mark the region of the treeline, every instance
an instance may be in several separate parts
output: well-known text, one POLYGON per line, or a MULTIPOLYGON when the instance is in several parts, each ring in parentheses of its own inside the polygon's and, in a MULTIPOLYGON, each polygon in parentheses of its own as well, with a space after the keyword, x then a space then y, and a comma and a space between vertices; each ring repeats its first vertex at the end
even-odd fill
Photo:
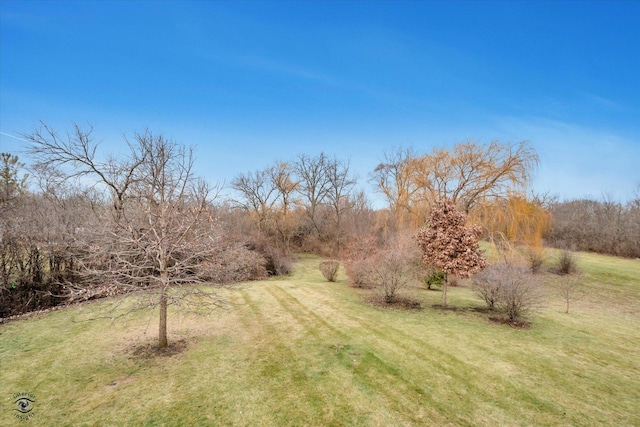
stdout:
POLYGON ((606 199, 602 200, 583 199, 552 203, 548 208, 553 219, 553 224, 545 239, 548 244, 555 247, 575 250, 595 252, 633 258, 640 258, 640 186, 635 198, 625 204, 606 199))
POLYGON ((560 202, 530 195, 528 188, 539 157, 527 142, 478 144, 471 141, 424 153, 398 148, 383 154, 384 159, 366 178, 387 201, 386 208, 373 210, 348 161, 321 153, 284 159, 258 170, 240 172, 226 189, 211 187, 193 175, 193 150, 147 131, 127 142, 131 152, 120 159, 104 153, 100 158, 90 130, 78 128, 63 138, 46 126, 22 137, 29 141, 33 162, 27 187, 26 167, 13 155, 2 152, 0 171, 0 318, 61 303, 156 287, 163 296, 168 287, 203 281, 226 283, 289 273, 292 253, 305 252, 346 260, 371 258, 373 253, 387 253, 401 241, 406 242, 426 222, 432 206, 442 200, 450 200, 482 229, 483 238, 500 243, 535 246, 546 245, 632 257, 640 256, 640 198, 626 204, 589 200, 560 202))

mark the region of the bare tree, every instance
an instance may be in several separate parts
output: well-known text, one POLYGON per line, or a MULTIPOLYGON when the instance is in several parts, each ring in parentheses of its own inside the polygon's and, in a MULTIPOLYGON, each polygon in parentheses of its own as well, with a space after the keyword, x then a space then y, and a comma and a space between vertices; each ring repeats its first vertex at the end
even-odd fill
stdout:
POLYGON ((327 198, 335 219, 335 238, 336 246, 335 248, 336 254, 340 252, 341 244, 341 239, 342 223, 344 212, 350 208, 349 195, 356 183, 356 179, 349 173, 350 165, 349 161, 341 161, 335 158, 327 163, 326 172, 329 185, 327 193, 327 198))
MULTIPOLYGON (((82 233, 82 253, 78 254, 83 280, 81 291, 105 282, 123 292, 147 290, 142 296, 145 302, 137 308, 159 307, 159 347, 167 347, 167 305, 176 304, 193 308, 202 304, 216 305, 220 302, 211 292, 200 292, 192 285, 204 282, 207 276, 204 261, 216 255, 220 234, 217 224, 208 213, 208 200, 211 195, 211 189, 193 175, 193 149, 183 147, 160 135, 155 135, 148 131, 136 135, 133 142, 129 142, 130 155, 122 160, 111 157, 98 161, 98 144, 94 143, 90 132, 75 126, 74 133, 62 139, 51 129, 44 125, 45 132, 37 131, 24 137, 30 141, 30 151, 36 158, 40 166, 58 169, 63 179, 86 177, 99 188, 104 188, 112 207, 98 202, 94 208, 95 216, 94 227, 82 233), (65 173, 65 165, 74 169, 65 173)), ((68 283, 71 288, 78 284, 68 283)))
POLYGON ((286 254, 291 254, 291 239, 296 232, 297 224, 297 216, 293 209, 295 204, 295 192, 299 184, 294 176, 292 167, 287 162, 278 162, 275 166, 270 169, 270 178, 278 192, 279 207, 277 205, 274 214, 275 227, 279 238, 283 243, 286 254))
POLYGON ((558 292, 562 298, 565 304, 565 313, 569 314, 570 308, 572 303, 584 297, 585 293, 583 287, 577 278, 569 276, 566 276, 559 280, 558 287, 558 292))
POLYGON ((298 180, 298 185, 296 189, 302 200, 307 217, 316 233, 320 236, 321 230, 318 221, 319 210, 320 206, 324 204, 327 199, 330 186, 330 181, 327 171, 327 167, 329 160, 324 153, 321 153, 313 158, 306 155, 300 155, 292 165, 298 180))
POLYGON ((411 165, 418 156, 412 149, 395 148, 384 154, 384 161, 377 166, 371 176, 371 181, 375 183, 378 191, 384 195, 395 219, 397 228, 402 227, 406 222, 406 216, 409 214, 415 214, 415 208, 421 201, 417 199, 416 194, 418 188, 413 175, 413 171, 411 165))
POLYGON ((442 287, 442 306, 446 307, 447 288, 452 275, 467 278, 480 271, 487 266, 487 262, 480 253, 478 239, 481 233, 481 227, 466 224, 466 215, 458 211, 453 201, 444 199, 434 206, 429 217, 427 226, 419 231, 416 237, 419 245, 424 254, 423 261, 429 265, 435 266, 447 274, 447 279, 442 287))
POLYGON ((239 193, 240 198, 234 201, 236 204, 251 214, 255 215, 259 231, 264 231, 267 222, 280 195, 276 183, 273 179, 273 168, 266 169, 248 173, 241 173, 231 182, 231 187, 239 193))

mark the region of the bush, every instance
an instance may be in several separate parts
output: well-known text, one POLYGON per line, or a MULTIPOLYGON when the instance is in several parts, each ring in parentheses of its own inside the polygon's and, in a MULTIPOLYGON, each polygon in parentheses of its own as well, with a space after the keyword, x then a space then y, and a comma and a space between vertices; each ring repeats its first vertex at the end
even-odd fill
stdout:
POLYGON ((354 260, 344 261, 345 270, 347 275, 351 280, 354 286, 364 288, 371 284, 371 274, 372 270, 370 261, 365 259, 358 259, 354 260))
POLYGON ((504 312, 507 318, 511 322, 516 322, 529 312, 539 307, 542 300, 542 296, 540 282, 524 268, 513 265, 505 264, 501 278, 499 297, 496 304, 499 309, 504 312))
POLYGON ((565 275, 576 273, 578 272, 577 259, 574 252, 570 250, 565 249, 561 250, 558 256, 557 263, 556 271, 558 274, 565 275))
POLYGON ((437 269, 433 269, 431 273, 424 277, 423 281, 425 286, 430 290, 432 289, 432 286, 442 286, 447 279, 447 275, 444 271, 437 269))
POLYGON ((395 248, 391 248, 378 252, 370 264, 372 269, 371 275, 375 284, 382 292, 386 303, 391 303, 395 301, 398 290, 405 286, 411 280, 411 266, 407 259, 401 251, 395 248))
POLYGON ((253 239, 247 244, 247 248, 260 254, 266 261, 264 265, 268 274, 271 276, 278 275, 287 275, 291 272, 293 264, 293 260, 285 251, 270 244, 266 239, 259 237, 253 239))
POLYGON ((472 288, 475 294, 481 298, 486 304, 489 309, 493 310, 500 297, 501 286, 504 281, 504 272, 502 266, 505 264, 496 264, 486 269, 472 278, 472 288))
POLYGON ((267 271, 265 267, 267 261, 260 253, 250 250, 242 245, 238 244, 232 244, 227 247, 222 249, 213 259, 205 261, 201 264, 198 274, 202 279, 211 281, 215 283, 226 284, 262 279, 267 276, 267 271))
POLYGON ((330 282, 335 282, 340 265, 339 261, 333 260, 325 260, 320 263, 319 268, 326 280, 330 282))
POLYGON ((545 261, 547 257, 546 253, 543 248, 528 247, 525 253, 525 256, 528 263, 529 269, 532 274, 536 274, 540 272, 545 261))
POLYGON ((510 263, 501 262, 491 266, 483 272, 475 276, 472 281, 474 290, 485 302, 489 308, 497 308, 503 312, 511 323, 518 321, 529 312, 539 307, 542 301, 542 295, 540 283, 536 276, 532 275, 527 268, 510 263))
POLYGON ((386 303, 395 303, 398 290, 405 286, 411 281, 416 281, 416 265, 420 265, 420 250, 410 236, 405 236, 396 236, 392 241, 388 242, 381 248, 367 246, 350 254, 351 258, 345 262, 346 272, 356 286, 363 287, 372 286, 378 289, 386 303))

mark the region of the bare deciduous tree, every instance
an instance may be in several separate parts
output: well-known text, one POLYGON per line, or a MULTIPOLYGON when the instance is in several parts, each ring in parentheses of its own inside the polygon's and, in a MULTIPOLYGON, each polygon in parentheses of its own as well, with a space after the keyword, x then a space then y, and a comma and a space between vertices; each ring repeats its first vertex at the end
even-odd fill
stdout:
MULTIPOLYGON (((149 131, 136 135, 134 142, 128 142, 130 152, 128 157, 117 160, 113 157, 98 160, 98 144, 94 143, 90 132, 75 126, 74 133, 61 138, 51 129, 44 125, 45 132, 38 130, 24 137, 30 141, 30 151, 37 159, 39 166, 57 169, 63 179, 83 177, 92 181, 93 185, 106 190, 111 202, 111 208, 100 202, 93 208, 96 215, 94 226, 82 233, 82 252, 78 254, 83 280, 81 291, 106 283, 124 293, 142 290, 149 291, 141 294, 145 300, 138 308, 159 307, 159 347, 167 347, 167 306, 171 304, 193 307, 202 304, 216 305, 220 302, 212 292, 200 292, 192 285, 202 283, 207 275, 204 271, 207 259, 214 257, 219 246, 220 233, 215 222, 208 213, 208 199, 211 195, 211 189, 193 175, 193 151, 149 131), (64 171, 66 166, 72 167, 71 171, 64 171)), ((68 283, 71 288, 78 284, 68 283)))
POLYGON ((321 232, 318 218, 320 206, 325 203, 330 186, 329 177, 327 173, 327 165, 329 161, 323 152, 313 158, 306 155, 300 155, 292 166, 299 182, 296 189, 302 200, 307 217, 316 233, 320 236, 321 232))
POLYGON ((263 231, 276 203, 279 197, 278 189, 276 183, 273 179, 273 168, 271 167, 266 169, 248 173, 241 173, 231 182, 231 187, 239 193, 240 197, 236 202, 236 204, 255 216, 259 231, 263 231))
POLYGON ((565 304, 565 313, 569 313, 572 302, 574 302, 584 297, 584 290, 579 281, 576 277, 566 276, 559 280, 558 287, 558 291, 563 300, 565 304))
POLYGON ((327 163, 326 172, 329 185, 327 196, 328 202, 334 215, 335 223, 335 243, 336 241, 335 253, 338 254, 341 248, 341 240, 342 224, 344 213, 350 208, 349 195, 356 183, 356 179, 350 174, 350 165, 349 161, 341 161, 335 158, 327 163))

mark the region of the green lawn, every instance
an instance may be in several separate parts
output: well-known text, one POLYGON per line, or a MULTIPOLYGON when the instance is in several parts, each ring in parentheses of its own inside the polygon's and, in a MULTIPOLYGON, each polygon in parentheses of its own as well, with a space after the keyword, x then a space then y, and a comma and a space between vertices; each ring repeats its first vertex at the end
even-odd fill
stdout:
POLYGON ((291 277, 245 284, 223 293, 232 304, 205 317, 169 314, 170 339, 185 346, 178 354, 151 357, 138 354, 136 348, 156 341, 157 313, 138 313, 116 321, 104 320, 85 321, 106 303, 96 302, 0 325, 0 425, 27 425, 14 417, 14 393, 29 392, 35 396, 32 425, 70 426, 91 425, 216 425, 275 426, 344 425, 595 426, 640 426, 640 261, 580 253, 586 296, 572 306, 572 314, 565 314, 562 301, 552 289, 557 276, 545 275, 549 304, 532 318, 531 329, 516 329, 489 321, 487 315, 472 309, 483 306, 466 287, 450 288, 448 302, 458 310, 443 311, 432 307, 440 302, 439 292, 416 289, 407 291, 422 303, 422 311, 379 309, 366 303, 362 291, 349 287, 343 274, 337 283, 326 283, 318 269, 319 258, 301 256, 291 277))

